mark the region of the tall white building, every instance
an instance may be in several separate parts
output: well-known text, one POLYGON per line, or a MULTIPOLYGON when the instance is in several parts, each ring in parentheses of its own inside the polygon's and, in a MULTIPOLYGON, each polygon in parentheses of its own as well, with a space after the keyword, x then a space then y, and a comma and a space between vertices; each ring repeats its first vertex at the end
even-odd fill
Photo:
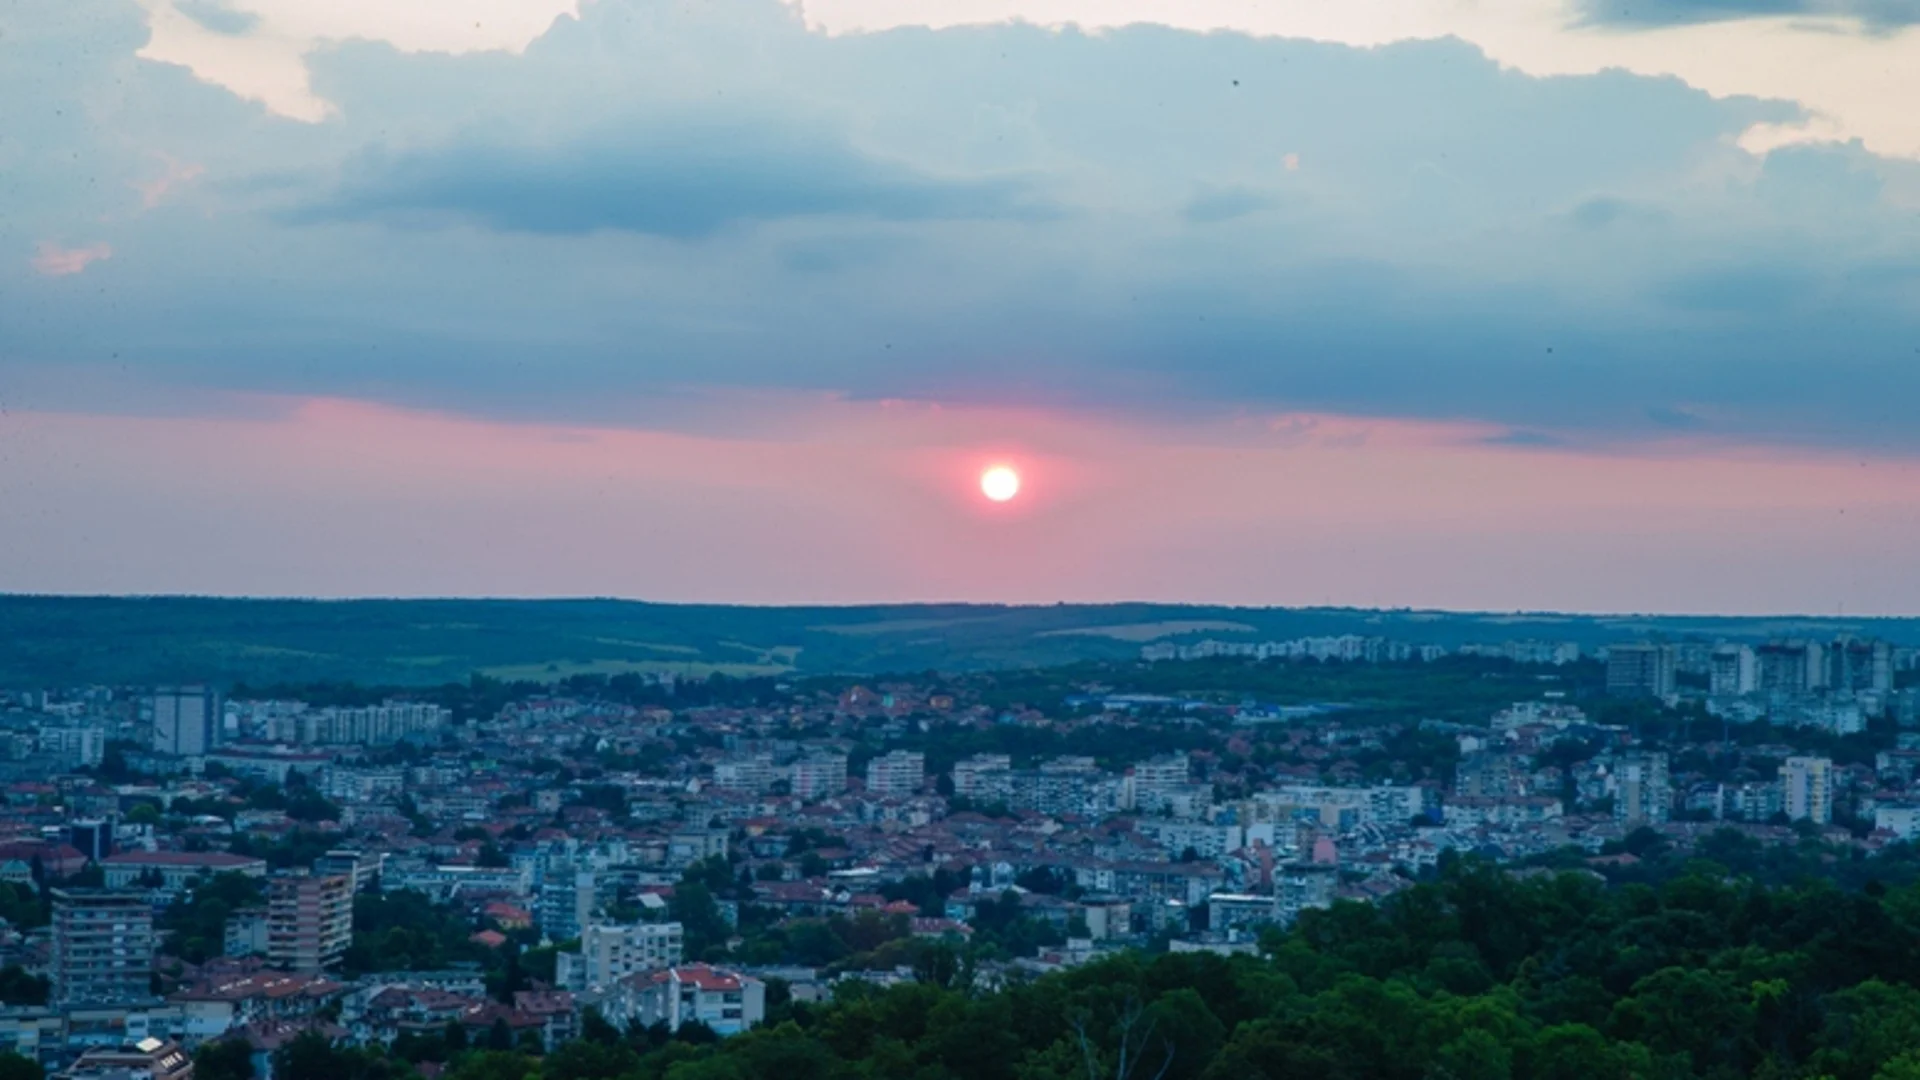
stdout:
POLYGON ((1004 798, 1009 785, 1009 774, 1012 767, 1011 756, 1004 754, 978 754, 953 764, 952 777, 955 796, 973 799, 1004 798))
POLYGON ((1825 824, 1831 821, 1831 759, 1797 755, 1786 759, 1780 767, 1780 777, 1782 792, 1782 808, 1790 819, 1811 821, 1817 824, 1825 824))
POLYGON ((1670 820, 1672 791, 1669 775, 1667 755, 1658 751, 1623 756, 1619 761, 1615 777, 1616 787, 1614 812, 1616 820, 1632 824, 1659 824, 1670 820))
POLYGON ((809 800, 840 794, 846 790, 848 775, 846 754, 825 753, 811 755, 795 760, 790 769, 790 794, 802 799, 809 800))
POLYGON ((203 756, 216 747, 223 713, 218 694, 206 686, 158 687, 152 698, 153 748, 156 752, 181 756, 203 756))
POLYGON ((1732 644, 1716 647, 1709 660, 1709 691, 1716 696, 1737 696, 1753 693, 1758 687, 1758 665, 1755 650, 1745 645, 1732 644))
POLYGON ((908 796, 917 793, 924 784, 925 776, 924 756, 921 752, 896 750, 872 759, 868 764, 866 788, 869 794, 887 796, 908 796))
POLYGON ((576 991, 603 990, 632 975, 667 968, 682 962, 683 927, 677 922, 623 925, 591 924, 579 931, 581 948, 579 954, 561 954, 562 963, 555 973, 562 985, 576 991))
POLYGON ((1135 764, 1127 773, 1131 782, 1132 806, 1144 812, 1159 812, 1167 808, 1174 794, 1188 784, 1191 774, 1190 762, 1186 753, 1178 753, 1135 764))

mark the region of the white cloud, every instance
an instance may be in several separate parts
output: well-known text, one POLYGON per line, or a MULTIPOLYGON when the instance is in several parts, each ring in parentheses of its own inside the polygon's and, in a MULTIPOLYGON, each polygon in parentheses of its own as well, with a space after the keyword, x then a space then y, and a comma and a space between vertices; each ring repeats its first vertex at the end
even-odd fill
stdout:
POLYGON ((353 40, 384 42, 404 51, 458 54, 492 51, 519 52, 546 32, 557 18, 577 14, 579 0, 414 0, 404 3, 375 0, 227 0, 224 9, 244 18, 244 25, 233 32, 210 26, 171 0, 139 0, 147 10, 151 37, 138 55, 150 60, 187 67, 199 78, 289 118, 317 123, 334 113, 334 105, 312 90, 307 60, 317 49, 353 40))
POLYGON ((1920 159, 1920 115, 1911 106, 1920 99, 1920 27, 1870 34, 1850 18, 1779 17, 1630 29, 1586 25, 1568 0, 1298 0, 1253 4, 1238 0, 861 0, 797 0, 811 26, 830 33, 853 33, 916 25, 951 26, 1022 20, 1042 25, 1077 25, 1091 30, 1148 22, 1199 31, 1227 30, 1370 47, 1401 40, 1457 37, 1483 49, 1501 64, 1538 76, 1588 74, 1614 68, 1651 76, 1673 76, 1719 97, 1745 95, 1798 101, 1816 120, 1797 129, 1770 125, 1746 141, 1756 151, 1791 142, 1859 139, 1875 153, 1920 159))
POLYGON ((37 245, 37 251, 31 262, 33 269, 42 276, 61 277, 76 275, 83 272, 93 263, 111 258, 113 251, 108 243, 96 243, 77 248, 68 248, 51 241, 43 241, 37 245))

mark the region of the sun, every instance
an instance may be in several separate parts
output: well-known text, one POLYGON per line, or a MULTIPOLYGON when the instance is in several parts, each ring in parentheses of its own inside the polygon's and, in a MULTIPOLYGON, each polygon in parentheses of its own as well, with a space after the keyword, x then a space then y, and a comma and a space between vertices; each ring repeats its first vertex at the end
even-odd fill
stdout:
POLYGON ((1021 481, 1017 471, 1003 464, 989 468, 980 477, 980 486, 984 495, 992 501, 1003 503, 1013 499, 1020 491, 1021 481))

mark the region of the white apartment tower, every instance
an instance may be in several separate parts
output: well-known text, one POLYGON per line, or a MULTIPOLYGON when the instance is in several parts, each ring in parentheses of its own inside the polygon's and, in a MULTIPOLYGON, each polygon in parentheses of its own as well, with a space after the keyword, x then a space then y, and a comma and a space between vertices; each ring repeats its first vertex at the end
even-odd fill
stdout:
POLYGON ((1780 767, 1780 777, 1782 792, 1782 808, 1790 819, 1811 821, 1817 824, 1825 824, 1831 821, 1831 780, 1832 760, 1819 757, 1797 756, 1786 759, 1780 767))

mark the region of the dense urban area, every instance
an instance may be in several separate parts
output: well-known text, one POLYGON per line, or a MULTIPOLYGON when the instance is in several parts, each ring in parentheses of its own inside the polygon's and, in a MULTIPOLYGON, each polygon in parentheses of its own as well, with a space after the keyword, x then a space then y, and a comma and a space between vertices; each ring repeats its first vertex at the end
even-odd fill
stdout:
POLYGON ((805 1077, 1920 1077, 1920 660, 1912 646, 1869 639, 1440 645, 1355 635, 1252 643, 1190 636, 1142 646, 1138 659, 1030 669, 875 677, 580 675, 549 682, 472 680, 425 691, 337 684, 60 687, 0 695, 0 1048, 0 1080, 60 1073, 78 1080, 595 1080, 805 1077))

